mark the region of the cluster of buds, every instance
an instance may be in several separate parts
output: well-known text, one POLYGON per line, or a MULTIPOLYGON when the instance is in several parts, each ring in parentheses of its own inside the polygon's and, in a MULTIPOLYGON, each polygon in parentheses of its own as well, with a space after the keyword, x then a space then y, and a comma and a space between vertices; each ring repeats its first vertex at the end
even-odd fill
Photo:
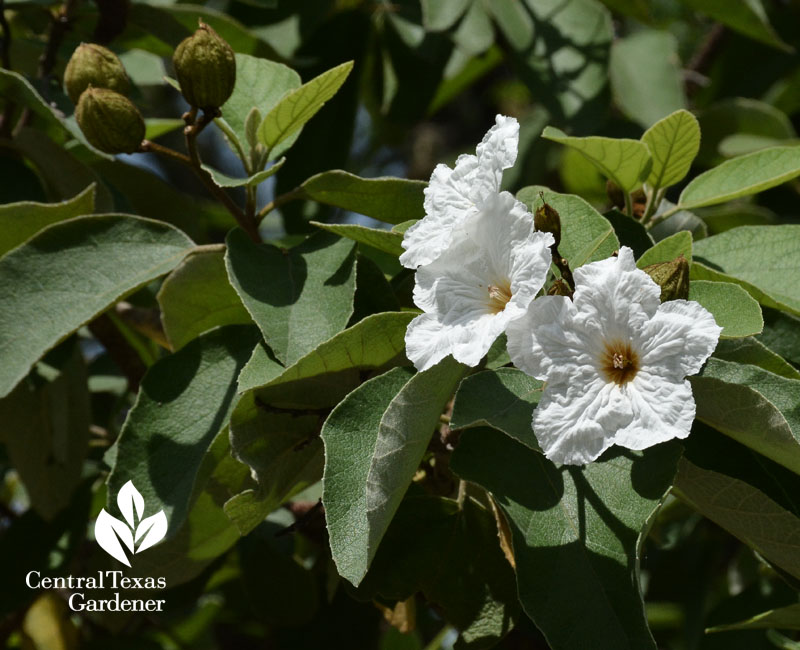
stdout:
POLYGON ((100 45, 83 43, 76 49, 66 67, 64 77, 64 84, 67 94, 76 106, 75 117, 87 140, 98 149, 109 154, 132 153, 138 150, 145 135, 145 124, 141 114, 134 104, 125 96, 130 87, 130 81, 120 60, 113 52, 100 45))
MULTIPOLYGON (((145 134, 145 122, 139 110, 126 96, 130 88, 130 82, 122 63, 112 51, 100 45, 83 43, 76 49, 67 65, 64 76, 64 87, 69 97, 76 105, 75 117, 87 140, 96 148, 109 154, 132 153, 140 150, 145 134)), ((232 94, 236 78, 236 64, 233 49, 212 28, 200 21, 199 27, 193 35, 183 40, 176 49, 173 59, 176 74, 183 96, 192 107, 214 115, 232 94)))

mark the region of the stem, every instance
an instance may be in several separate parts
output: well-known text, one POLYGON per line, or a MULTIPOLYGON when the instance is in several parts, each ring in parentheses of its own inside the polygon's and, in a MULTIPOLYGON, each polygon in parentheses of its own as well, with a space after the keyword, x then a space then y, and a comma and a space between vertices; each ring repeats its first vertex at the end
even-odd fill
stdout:
POLYGON ((653 218, 646 226, 648 230, 650 229, 659 223, 665 220, 673 215, 683 209, 680 205, 675 205, 674 207, 666 211, 662 214, 657 217, 653 218))
POLYGON ((140 152, 145 153, 157 153, 169 157, 187 165, 192 166, 192 162, 189 157, 182 153, 154 142, 147 140, 143 140, 140 146, 140 152))
POLYGON ((726 31, 724 25, 717 23, 710 31, 706 38, 692 57, 686 68, 686 93, 690 98, 704 85, 709 84, 706 75, 718 53, 723 42, 726 31))
POLYGON ((629 192, 623 191, 624 200, 625 204, 625 214, 633 219, 633 212, 631 196, 629 192))
MULTIPOLYGON (((39 79, 46 79, 55 66, 58 50, 71 24, 73 14, 77 7, 79 0, 66 0, 57 13, 51 16, 52 20, 45 49, 39 60, 38 75, 39 79)), ((14 133, 27 126, 33 115, 32 109, 25 107, 22 112, 19 120, 14 129, 14 133)), ((50 100, 46 84, 42 95, 46 101, 50 100)))
POLYGON ((293 200, 297 200, 305 198, 305 194, 302 189, 298 187, 291 191, 277 197, 263 207, 258 213, 257 218, 259 222, 270 212, 280 206, 293 200))
POLYGON ((256 170, 252 169, 248 158, 242 148, 236 134, 232 131, 227 123, 223 119, 219 118, 214 120, 216 125, 228 139, 230 143, 234 146, 245 169, 246 176, 251 176, 256 170))
POLYGON ((462 479, 459 482, 458 489, 457 502, 459 510, 463 510, 463 505, 467 495, 467 482, 462 479))
POLYGON ((653 189, 650 195, 641 221, 643 225, 647 226, 648 222, 652 219, 663 199, 663 197, 666 191, 666 188, 662 188, 658 190, 653 189))
MULTIPOLYGON (((216 184, 210 174, 202 168, 202 164, 196 142, 198 136, 206 126, 212 122, 215 116, 205 111, 194 123, 186 126, 184 132, 190 163, 195 172, 211 194, 221 202, 235 218, 238 223, 254 242, 261 243, 256 220, 247 216, 223 189, 216 184)), ((197 110, 193 109, 183 117, 187 122, 197 114, 197 110)))

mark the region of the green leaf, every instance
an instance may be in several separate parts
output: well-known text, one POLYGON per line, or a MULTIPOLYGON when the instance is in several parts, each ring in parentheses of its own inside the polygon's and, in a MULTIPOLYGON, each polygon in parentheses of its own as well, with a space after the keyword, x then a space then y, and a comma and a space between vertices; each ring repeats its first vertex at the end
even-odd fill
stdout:
POLYGON ((722 625, 716 625, 706 630, 706 632, 717 632, 739 630, 762 629, 775 629, 800 630, 800 604, 795 603, 784 607, 770 610, 751 617, 745 620, 734 623, 722 625))
MULTIPOLYGON (((237 81, 232 95, 221 108, 222 114, 221 120, 228 126, 237 141, 231 143, 234 150, 239 150, 244 159, 250 157, 250 146, 246 126, 247 117, 253 108, 257 108, 263 115, 274 108, 285 94, 300 87, 301 79, 297 72, 283 64, 249 55, 237 53, 236 58, 237 81)), ((272 157, 280 156, 281 150, 275 150, 272 157)), ((286 142, 288 148, 296 138, 286 142)))
POLYGON ((245 28, 242 24, 221 11, 205 7, 198 4, 162 3, 159 7, 153 4, 135 3, 127 12, 127 28, 115 41, 115 46, 122 51, 133 48, 140 48, 166 58, 171 57, 177 45, 185 38, 193 34, 197 28, 199 19, 213 28, 231 47, 236 52, 276 60, 281 58, 266 41, 245 28))
POLYGON ((330 234, 320 233, 311 237, 301 244, 288 250, 267 244, 255 244, 241 229, 233 229, 227 237, 226 264, 230 281, 253 319, 259 326, 267 343, 277 358, 286 365, 290 365, 345 327, 353 311, 353 298, 355 290, 355 256, 353 243, 330 234))
POLYGON ((778 226, 745 226, 729 230, 694 243, 695 263, 692 268, 692 279, 702 279, 731 281, 741 285, 765 306, 774 307, 800 314, 800 266, 796 263, 800 255, 800 225, 782 225, 778 226))
POLYGON ((611 50, 609 68, 610 81, 617 104, 627 116, 645 128, 686 106, 686 99, 683 87, 682 71, 679 58, 677 38, 669 32, 645 29, 614 41, 611 50))
POLYGON ((314 414, 300 415, 272 410, 257 401, 250 392, 240 400, 231 417, 230 430, 231 452, 236 459, 252 468, 258 484, 257 488, 235 496, 225 504, 225 512, 236 525, 242 535, 247 534, 283 503, 321 478, 323 466, 322 442, 316 435, 321 425, 320 417, 314 414))
POLYGON ((534 35, 534 23, 523 2, 515 0, 495 0, 484 5, 491 13, 497 26, 514 49, 524 51, 531 45, 534 35))
POLYGON ((424 26, 427 31, 443 31, 448 29, 459 20, 470 4, 472 0, 452 0, 449 2, 440 2, 437 0, 422 0, 421 5, 424 26))
POLYGON ((414 219, 419 219, 424 216, 423 191, 427 184, 421 181, 408 180, 390 177, 365 179, 341 170, 331 170, 312 176, 301 185, 301 190, 306 197, 315 201, 365 215, 390 224, 398 224, 414 219))
POLYGON ((252 319, 229 282, 224 260, 224 249, 220 246, 211 250, 199 248, 187 255, 165 280, 157 295, 165 334, 173 350, 177 350, 204 332, 221 325, 252 323, 252 319))
POLYGON ((532 416, 541 396, 544 383, 519 370, 511 368, 501 368, 495 371, 484 371, 468 377, 463 381, 456 395, 450 425, 451 429, 463 429, 478 426, 489 426, 503 432, 532 449, 541 451, 532 429, 532 416))
POLYGON ((254 186, 259 184, 280 170, 285 162, 286 158, 281 158, 272 165, 268 169, 260 171, 246 178, 237 178, 226 175, 207 165, 202 165, 203 169, 208 171, 216 185, 220 187, 237 187, 254 186))
POLYGON ((717 234, 738 227, 748 225, 773 225, 777 223, 778 219, 776 214, 768 208, 751 203, 746 200, 742 200, 716 206, 700 209, 702 219, 711 234, 717 234))
POLYGON ((0 371, 0 396, 7 395, 45 352, 123 297, 174 268, 194 245, 183 233, 164 223, 126 215, 103 215, 76 218, 50 226, 0 259, 0 355, 4 359, 0 371))
POLYGON ((113 212, 115 204, 111 194, 95 172, 64 147, 56 143, 41 130, 27 127, 18 131, 9 146, 18 150, 36 169, 43 180, 50 198, 54 200, 64 200, 72 198, 92 184, 97 183, 95 199, 95 210, 101 212, 113 212))
POLYGON ((679 110, 655 123, 642 135, 642 141, 649 147, 653 160, 653 166, 646 182, 655 189, 668 187, 682 180, 688 172, 699 150, 701 139, 700 127, 696 118, 686 110, 679 110))
POLYGON ((758 337, 761 342, 796 366, 800 367, 800 318, 784 312, 769 308, 765 308, 763 313, 765 321, 764 332, 758 337))
POLYGON ((651 17, 651 10, 648 4, 647 0, 601 0, 607 7, 616 12, 633 17, 642 22, 648 22, 651 17))
POLYGON ((465 372, 464 366, 448 358, 431 368, 408 379, 408 371, 396 369, 364 383, 335 408, 324 425, 322 432, 326 458, 323 480, 323 498, 332 554, 340 575, 356 586, 363 579, 390 522, 416 471, 446 403, 465 372))
POLYGON ((76 217, 91 214, 94 210, 96 187, 93 183, 73 198, 59 203, 36 203, 27 201, 23 202, 7 204, 0 206, 0 257, 17 246, 39 231, 52 224, 76 217))
POLYGON ((258 340, 258 329, 252 326, 229 325, 203 334, 172 355, 162 358, 149 369, 142 382, 136 403, 129 413, 119 437, 117 459, 108 479, 109 510, 117 511, 113 504, 120 488, 129 480, 133 481, 149 508, 164 510, 170 525, 168 536, 175 535, 189 511, 197 471, 214 438, 226 426, 236 401, 236 379, 258 340))
POLYGON ((588 159, 608 178, 625 191, 630 192, 639 187, 648 176, 652 165, 651 157, 647 145, 637 140, 612 138, 596 136, 582 137, 568 136, 558 129, 548 126, 543 130, 542 137, 576 149, 588 159))
POLYGON ((438 497, 408 496, 401 504, 394 519, 389 527, 371 567, 356 593, 358 598, 374 600, 379 596, 390 602, 405 600, 421 591, 426 599, 442 608, 445 618, 460 630, 460 638, 455 648, 490 648, 510 630, 519 611, 514 573, 497 542, 497 528, 493 515, 471 499, 466 499, 460 508, 455 501, 438 497))
MULTIPOLYGON (((650 228, 649 232, 652 238, 657 242, 677 233, 682 231, 686 231, 691 233, 695 241, 705 238, 708 234, 708 230, 704 222, 695 214, 687 210, 679 209, 665 219, 660 221, 654 226, 650 228)), ((668 211, 673 210, 677 207, 667 200, 663 200, 656 212, 656 217, 660 217, 668 211)))
POLYGON ((353 62, 349 61, 333 68, 313 79, 299 88, 288 93, 267 113, 258 130, 259 141, 271 152, 278 145, 296 132, 321 109, 324 104, 334 96, 345 81, 353 67, 353 62))
POLYGON ((755 40, 785 51, 793 51, 792 47, 785 43, 778 35, 770 24, 761 0, 680 0, 686 5, 755 40))
POLYGON ((146 128, 145 139, 152 141, 166 134, 185 127, 185 121, 175 118, 170 119, 166 118, 149 118, 145 120, 146 128))
POLYGON ((724 361, 713 357, 707 361, 701 376, 689 377, 696 403, 696 417, 726 435, 795 472, 800 474, 800 381, 777 375, 756 366, 724 361))
POLYGON ((89 449, 89 427, 92 421, 87 383, 87 371, 77 341, 71 341, 54 351, 45 362, 40 363, 35 371, 0 402, 0 440, 4 445, 10 461, 22 481, 33 508, 49 521, 70 504, 75 489, 81 481, 84 461, 89 449))
POLYGON ((404 251, 401 245, 403 234, 388 230, 375 229, 353 224, 327 224, 314 221, 310 221, 311 224, 321 229, 375 248, 399 257, 404 251))
POLYGON ((691 234, 686 231, 681 231, 662 240, 644 253, 637 261, 637 267, 641 269, 649 265, 658 263, 671 261, 682 255, 686 258, 688 262, 692 262, 692 246, 693 242, 691 234))
POLYGON ((251 483, 249 468, 231 457, 227 427, 213 439, 196 471, 190 509, 183 523, 176 529, 172 529, 168 538, 154 547, 136 555, 136 559, 128 573, 137 576, 163 576, 171 587, 180 585, 196 577, 215 560, 231 548, 240 538, 239 532, 225 514, 223 507, 227 500, 251 483))
POLYGON ((537 206, 541 204, 540 192, 544 192, 544 200, 559 212, 562 228, 561 240, 559 251, 568 261, 573 270, 589 262, 607 258, 618 249, 620 245, 611 223, 585 201, 579 197, 567 194, 559 194, 541 186, 530 186, 518 191, 517 198, 533 212, 537 206))
MULTIPOLYGON (((398 365, 406 365, 404 336, 408 325, 417 314, 410 312, 386 312, 367 317, 323 343, 286 369, 270 361, 264 348, 259 346, 249 364, 257 367, 258 371, 252 368, 247 387, 258 388, 256 395, 263 402, 286 408, 316 408, 333 406, 339 402, 347 393, 358 385, 360 372, 377 370, 398 365)), ((240 390, 245 389, 240 378, 240 390)))
POLYGON ((560 121, 596 123, 599 113, 607 109, 608 63, 609 50, 614 37, 614 29, 610 12, 596 0, 571 0, 567 4, 560 0, 525 0, 526 9, 532 14, 535 30, 533 43, 523 52, 511 51, 511 55, 522 81, 553 116, 560 121))
POLYGON ((512 534, 520 603, 555 650, 655 648, 646 620, 638 582, 638 561, 646 526, 671 484, 681 447, 665 443, 645 452, 613 451, 585 467, 557 467, 541 455, 493 429, 465 430, 452 457, 451 469, 463 479, 477 483, 490 492, 507 515, 512 534))
POLYGON ((713 356, 722 360, 754 365, 778 375, 792 379, 800 379, 800 371, 754 337, 745 337, 740 339, 719 341, 713 356))
POLYGON ((696 177, 685 187, 680 196, 679 207, 688 209, 721 203, 737 198, 758 193, 781 184, 800 175, 800 147, 792 146, 782 146, 765 149, 728 160, 696 177))
POLYGON ((720 163, 720 147, 729 136, 740 135, 762 138, 766 140, 785 140, 793 138, 797 135, 790 119, 782 111, 768 103, 750 98, 739 97, 724 99, 715 103, 699 112, 698 117, 702 135, 699 158, 709 166, 720 163))
POLYGON ((698 302, 712 314, 717 324, 724 328, 720 336, 724 339, 731 338, 739 338, 760 333, 763 329, 763 320, 759 304, 741 287, 733 283, 696 280, 690 283, 689 299, 698 302))
POLYGON ((800 536, 800 518, 775 502, 762 492, 736 477, 697 466, 685 459, 680 459, 674 490, 684 501, 755 550, 764 557, 796 578, 800 578, 800 545, 796 541, 800 536))

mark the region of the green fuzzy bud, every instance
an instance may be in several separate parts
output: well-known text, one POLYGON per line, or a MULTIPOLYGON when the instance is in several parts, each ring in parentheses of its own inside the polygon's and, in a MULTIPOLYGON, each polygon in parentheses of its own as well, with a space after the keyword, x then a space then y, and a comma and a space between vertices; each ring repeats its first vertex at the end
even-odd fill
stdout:
POLYGON ((560 242, 561 226, 559 213, 547 203, 543 201, 543 205, 536 210, 534 216, 534 223, 535 229, 539 231, 552 233, 555 240, 556 248, 560 242))
POLYGON ((77 104, 82 93, 89 87, 110 89, 124 95, 128 93, 130 86, 130 81, 120 60, 113 52, 102 46, 91 43, 82 43, 74 52, 67 65, 64 74, 64 87, 73 104, 77 104))
POLYGON ((228 43, 223 39, 210 27, 201 21, 198 30, 191 36, 183 40, 176 49, 173 58, 173 62, 176 74, 183 96, 191 106, 205 110, 215 110, 224 104, 233 92, 236 79, 236 64, 234 52, 228 43))
POLYGON ((654 264, 642 268, 661 288, 661 302, 678 299, 687 299, 689 294, 689 262, 682 255, 672 261, 654 264))
POLYGON ((109 154, 132 153, 138 151, 145 136, 145 125, 142 115, 133 103, 122 95, 112 90, 89 87, 81 95, 75 113, 78 124, 89 142, 98 149, 109 154))

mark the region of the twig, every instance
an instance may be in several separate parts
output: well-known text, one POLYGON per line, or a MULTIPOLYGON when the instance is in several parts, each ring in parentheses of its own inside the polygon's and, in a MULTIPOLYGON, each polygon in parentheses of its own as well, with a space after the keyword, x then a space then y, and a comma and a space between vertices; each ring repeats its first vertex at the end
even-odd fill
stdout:
POLYGON ((87 325, 90 331, 106 350, 109 356, 117 365, 128 380, 129 388, 132 392, 137 392, 140 383, 146 371, 146 366, 140 357, 130 346, 127 340, 119 331, 107 314, 103 314, 87 325))
POLYGON ((157 153, 169 157, 187 165, 192 166, 192 162, 189 157, 182 153, 149 140, 143 140, 140 146, 140 152, 145 153, 157 153))
POLYGON ((686 94, 691 97, 703 84, 700 80, 706 78, 706 74, 710 68, 713 61, 718 53, 726 32, 724 25, 718 23, 713 26, 706 38, 695 52, 686 67, 686 94))
POLYGON ((203 168, 196 142, 197 138, 204 128, 213 121, 216 115, 209 112, 205 112, 191 124, 187 123, 198 114, 195 108, 183 116, 188 125, 184 129, 184 133, 191 166, 210 193, 224 205, 254 242, 260 243, 261 239, 255 219, 248 217, 222 188, 215 183, 210 173, 203 168))
POLYGON ((70 26, 73 14, 78 4, 78 0, 67 0, 53 17, 47 43, 44 51, 39 61, 38 74, 40 78, 46 78, 51 72, 55 64, 58 51, 64 37, 70 26))
POLYGON ((291 191, 277 197, 263 207, 258 213, 257 218, 259 222, 270 212, 275 209, 288 202, 305 198, 306 195, 302 189, 298 187, 291 191))
MULTIPOLYGON (((303 514, 299 516, 293 524, 280 530, 275 533, 275 536, 278 537, 293 533, 305 526, 316 514, 323 506, 322 501, 320 498, 316 503, 306 510, 303 514)), ((295 504, 290 503, 286 506, 293 514, 297 515, 297 512, 291 507, 295 504)))

